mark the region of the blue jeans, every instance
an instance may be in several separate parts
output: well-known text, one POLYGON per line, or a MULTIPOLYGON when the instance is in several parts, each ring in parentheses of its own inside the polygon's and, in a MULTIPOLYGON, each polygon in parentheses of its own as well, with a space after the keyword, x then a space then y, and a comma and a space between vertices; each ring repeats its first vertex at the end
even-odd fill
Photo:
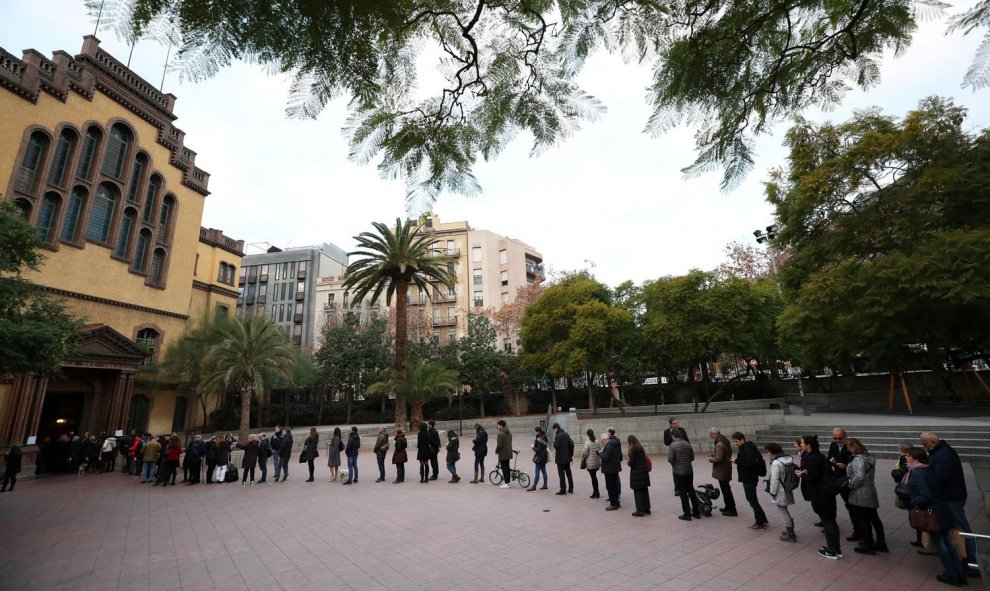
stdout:
POLYGON ((757 483, 752 483, 744 482, 743 485, 746 501, 747 500, 754 512, 755 520, 755 524, 762 525, 768 524, 768 519, 759 502, 757 494, 757 483))
POLYGON ((142 481, 151 480, 155 478, 156 474, 156 462, 152 461, 144 461, 142 469, 142 481))
POLYGON ((276 476, 277 477, 279 471, 280 461, 280 452, 273 450, 272 455, 273 462, 273 466, 275 470, 276 476))
POLYGON ((535 464, 535 471, 532 485, 530 486, 537 489, 538 485, 541 472, 543 476, 544 486, 548 486, 546 464, 535 464))
POLYGON ((266 481, 267 475, 267 458, 259 458, 258 462, 258 466, 260 470, 261 474, 260 482, 266 481))
POLYGON ((456 467, 454 463, 447 463, 446 468, 447 466, 447 469, 453 477, 456 477, 457 475, 456 471, 456 467))
POLYGON ((474 471, 480 475, 480 479, 484 480, 485 476, 484 471, 484 456, 475 456, 474 465, 474 471))
MULTIPOLYGON (((962 532, 972 533, 972 529, 967 519, 965 511, 965 501, 954 501, 944 503, 950 512, 956 524, 962 532)), ((964 537, 967 557, 966 558, 967 562, 975 562, 976 558, 976 542, 974 538, 968 537, 964 537)), ((947 545, 954 547, 951 542, 947 545)))
POLYGON ((354 481, 355 483, 358 479, 358 474, 357 455, 353 456, 347 456, 348 482, 354 481))
POLYGON ((937 533, 931 533, 930 537, 940 560, 945 574, 951 576, 961 576, 963 573, 961 565, 961 560, 958 554, 954 543, 950 540, 946 534, 941 532, 937 533))
POLYGON ((379 472, 380 479, 384 481, 385 479, 385 463, 386 453, 377 453, 376 456, 379 472))

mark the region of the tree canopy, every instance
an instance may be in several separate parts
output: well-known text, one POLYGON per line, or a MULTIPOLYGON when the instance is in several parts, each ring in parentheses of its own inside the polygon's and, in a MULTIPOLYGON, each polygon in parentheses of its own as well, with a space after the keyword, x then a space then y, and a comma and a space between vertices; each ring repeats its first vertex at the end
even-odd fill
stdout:
POLYGON ((845 123, 815 125, 803 121, 788 132, 789 166, 775 171, 767 188, 768 199, 775 205, 780 227, 776 242, 791 255, 779 275, 788 300, 780 320, 781 340, 791 345, 805 363, 843 366, 857 356, 865 356, 882 369, 897 369, 918 345, 927 345, 929 350, 954 349, 972 352, 990 350, 990 221, 990 132, 985 130, 975 135, 964 131, 965 110, 947 100, 930 97, 900 121, 875 110, 861 112, 845 123))
MULTIPOLYGON (((947 6, 938 0, 779 0, 685 0, 677 3, 648 0, 532 0, 524 3, 483 0, 374 0, 290 0, 268 4, 247 0, 86 0, 92 14, 107 13, 104 27, 115 28, 130 40, 147 33, 180 46, 173 67, 193 80, 211 76, 235 60, 253 61, 294 76, 287 112, 292 117, 316 117, 331 99, 349 98, 351 116, 345 128, 355 162, 377 161, 382 175, 406 180, 410 205, 433 201, 442 190, 471 194, 479 189, 473 171, 479 159, 492 159, 519 134, 532 138, 532 153, 538 153, 573 134, 583 122, 594 120, 605 108, 576 83, 585 63, 595 52, 621 53, 628 60, 652 65, 654 77, 647 96, 653 108, 646 130, 659 134, 684 121, 696 125, 697 159, 685 170, 690 174, 720 167, 727 187, 740 180, 753 164, 753 138, 777 121, 813 106, 834 106, 849 88, 871 88, 879 79, 878 59, 885 50, 899 51, 910 43, 919 16, 938 14, 947 6), (444 80, 442 88, 419 88, 417 60, 435 58, 444 80)), ((989 11, 983 2, 952 22, 964 34, 987 25, 989 11)), ((974 87, 986 84, 987 42, 966 79, 974 87)))
POLYGON ((381 371, 388 367, 391 354, 391 336, 388 330, 388 321, 384 318, 376 317, 363 326, 353 312, 345 312, 342 321, 326 328, 323 333, 323 342, 321 348, 314 354, 314 360, 319 372, 319 381, 331 392, 343 393, 347 401, 347 423, 351 422, 351 413, 354 396, 364 386, 376 380, 381 371))

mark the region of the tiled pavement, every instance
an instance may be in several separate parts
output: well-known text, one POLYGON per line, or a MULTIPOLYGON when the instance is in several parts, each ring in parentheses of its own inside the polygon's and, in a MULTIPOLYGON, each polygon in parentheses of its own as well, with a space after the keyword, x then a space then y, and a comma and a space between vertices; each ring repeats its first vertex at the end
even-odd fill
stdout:
MULTIPOLYGON (((689 523, 676 520, 680 502, 673 496, 669 467, 663 456, 654 457, 651 517, 631 518, 632 500, 623 471, 623 510, 606 513, 603 500, 591 500, 588 474, 576 470, 576 494, 562 498, 547 491, 502 490, 491 485, 446 484, 446 475, 428 485, 418 484, 415 466, 406 465, 411 477, 403 485, 377 484, 373 455, 360 455, 361 483, 348 487, 326 482, 325 467, 315 483, 304 483, 305 466, 292 463, 288 483, 244 488, 236 484, 153 487, 122 475, 60 476, 19 483, 15 492, 0 494, 0 531, 5 533, 0 558, 0 589, 145 590, 443 589, 742 590, 907 590, 936 588, 937 559, 917 555, 907 541, 914 538, 906 523, 906 513, 893 508, 889 461, 879 461, 881 503, 891 554, 858 556, 846 542, 844 559, 829 562, 815 554, 823 540, 808 504, 800 501, 794 510, 800 543, 777 542, 780 520, 768 502, 763 503, 772 523, 772 530, 754 533, 740 485, 735 485, 741 518, 714 517, 689 523)), ((695 463, 696 481, 708 481, 710 466, 702 459, 695 463)), ((990 531, 985 517, 972 520, 977 531, 990 531)), ((983 513, 971 493, 970 518, 983 513)), ((459 462, 463 476, 471 465, 466 458, 459 462)), ((849 534, 848 520, 839 520, 844 536, 849 534)), ((550 466, 551 483, 556 483, 555 468, 550 466)))

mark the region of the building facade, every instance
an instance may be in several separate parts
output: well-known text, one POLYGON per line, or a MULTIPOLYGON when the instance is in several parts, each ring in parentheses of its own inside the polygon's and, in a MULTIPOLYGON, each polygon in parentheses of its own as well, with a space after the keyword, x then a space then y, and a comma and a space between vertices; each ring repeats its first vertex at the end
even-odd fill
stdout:
POLYGON ((292 337, 292 342, 306 350, 312 350, 322 314, 318 314, 316 287, 320 278, 343 275, 347 262, 347 253, 333 244, 325 243, 319 246, 311 246, 282 249, 271 247, 266 253, 248 255, 244 257, 238 280, 237 314, 239 318, 266 316, 292 337))
POLYGON ((79 355, 66 361, 61 378, 49 380, 23 375, 0 387, 0 444, 55 437, 66 432, 148 430, 161 433, 185 427, 190 419, 190 402, 174 389, 150 388, 143 385, 170 340, 181 336, 195 317, 234 309, 237 293, 234 284, 244 244, 200 225, 208 189, 209 174, 195 166, 196 153, 184 145, 184 132, 173 125, 175 96, 162 93, 100 48, 97 37, 86 36, 80 55, 56 51, 51 60, 31 49, 19 59, 0 48, 0 190, 37 229, 45 260, 37 271, 27 270, 25 277, 61 299, 70 313, 87 323, 78 337, 79 355))

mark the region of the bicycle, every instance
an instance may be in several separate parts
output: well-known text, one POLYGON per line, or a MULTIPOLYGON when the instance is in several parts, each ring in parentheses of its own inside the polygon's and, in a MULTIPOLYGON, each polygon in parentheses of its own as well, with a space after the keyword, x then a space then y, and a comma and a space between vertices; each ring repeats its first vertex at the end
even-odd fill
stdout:
MULTIPOLYGON (((528 488, 530 483, 530 478, 527 473, 521 471, 516 468, 519 452, 518 450, 512 450, 514 455, 514 461, 509 473, 510 477, 510 483, 514 480, 518 482, 522 488, 528 488)), ((503 482, 503 477, 500 468, 497 467, 489 473, 489 481, 494 485, 501 485, 503 482)))

